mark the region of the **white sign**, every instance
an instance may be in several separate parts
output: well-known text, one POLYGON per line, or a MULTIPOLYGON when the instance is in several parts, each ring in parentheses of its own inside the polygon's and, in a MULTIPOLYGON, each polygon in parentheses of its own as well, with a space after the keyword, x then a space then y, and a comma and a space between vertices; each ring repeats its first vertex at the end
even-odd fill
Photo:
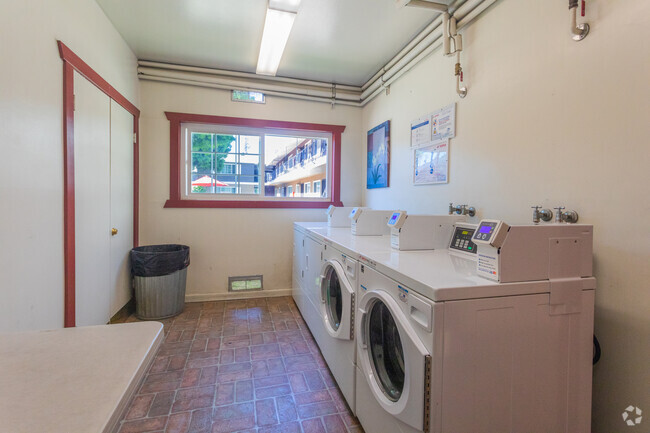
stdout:
POLYGON ((427 144, 431 142, 431 116, 425 116, 417 119, 411 122, 411 147, 419 147, 423 145, 427 144))
POLYGON ((431 141, 437 142, 455 137, 455 114, 456 104, 453 103, 438 110, 431 115, 431 141))
POLYGON ((420 148, 414 150, 414 165, 413 182, 415 185, 448 183, 448 169, 449 141, 445 140, 436 144, 420 148))

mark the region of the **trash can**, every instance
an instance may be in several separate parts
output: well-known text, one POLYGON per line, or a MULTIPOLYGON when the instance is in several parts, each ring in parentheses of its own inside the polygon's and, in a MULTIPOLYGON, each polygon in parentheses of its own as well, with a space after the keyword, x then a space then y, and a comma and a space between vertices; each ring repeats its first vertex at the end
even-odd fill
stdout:
POLYGON ((135 247, 131 251, 131 264, 134 281, 136 305, 136 317, 145 320, 154 320, 168 318, 179 314, 183 311, 185 298, 187 268, 190 263, 190 246, 171 244, 135 247))

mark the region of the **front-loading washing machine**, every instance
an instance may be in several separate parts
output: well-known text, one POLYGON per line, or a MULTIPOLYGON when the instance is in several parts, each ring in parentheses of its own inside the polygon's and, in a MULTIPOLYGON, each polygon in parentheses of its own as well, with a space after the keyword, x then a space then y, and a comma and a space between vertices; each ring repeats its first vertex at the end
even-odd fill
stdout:
POLYGON ((592 276, 592 226, 560 225, 510 227, 497 221, 483 221, 476 231, 458 228, 451 239, 450 249, 421 253, 375 253, 360 257, 357 323, 356 415, 368 433, 589 433, 591 413, 592 342, 595 280, 592 276), (470 240, 477 239, 477 232, 481 235, 476 261, 457 255, 477 250, 470 240))
POLYGON ((355 412, 355 373, 356 347, 354 339, 355 309, 357 286, 358 261, 330 245, 324 245, 318 304, 322 331, 318 343, 322 354, 349 405, 351 410, 355 412))

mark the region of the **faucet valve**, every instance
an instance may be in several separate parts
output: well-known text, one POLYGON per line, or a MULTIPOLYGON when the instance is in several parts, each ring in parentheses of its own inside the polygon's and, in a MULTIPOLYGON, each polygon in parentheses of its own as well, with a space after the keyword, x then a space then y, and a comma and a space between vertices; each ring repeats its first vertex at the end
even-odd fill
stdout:
POLYGON ((559 207, 554 208, 556 211, 555 223, 562 223, 563 221, 562 217, 562 213, 565 208, 566 207, 559 207))
POLYGON ((542 221, 549 222, 553 217, 553 212, 549 209, 542 208, 541 206, 532 206, 533 212, 533 223, 538 224, 542 221))

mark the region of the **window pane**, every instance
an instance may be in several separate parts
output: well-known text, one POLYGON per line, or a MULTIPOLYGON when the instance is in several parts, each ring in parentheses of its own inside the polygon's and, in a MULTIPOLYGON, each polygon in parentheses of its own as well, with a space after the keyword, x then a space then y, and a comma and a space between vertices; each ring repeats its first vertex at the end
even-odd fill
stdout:
POLYGON ((257 136, 240 136, 240 146, 239 153, 254 154, 259 155, 260 151, 260 145, 261 137, 257 136))
POLYGON ((210 174, 214 173, 215 161, 214 154, 210 153, 204 153, 192 152, 192 173, 210 174))
POLYGON ((213 134, 205 133, 191 133, 191 151, 210 152, 214 152, 213 141, 213 134))
POLYGON ((316 177, 320 186, 321 179, 325 179, 327 175, 327 147, 330 140, 323 138, 309 138, 284 135, 265 135, 264 171, 266 188, 265 189, 265 196, 287 197, 300 198, 305 197, 318 198, 322 197, 322 189, 316 190, 311 184, 316 177), (309 189, 305 186, 308 182, 310 185, 309 189))

